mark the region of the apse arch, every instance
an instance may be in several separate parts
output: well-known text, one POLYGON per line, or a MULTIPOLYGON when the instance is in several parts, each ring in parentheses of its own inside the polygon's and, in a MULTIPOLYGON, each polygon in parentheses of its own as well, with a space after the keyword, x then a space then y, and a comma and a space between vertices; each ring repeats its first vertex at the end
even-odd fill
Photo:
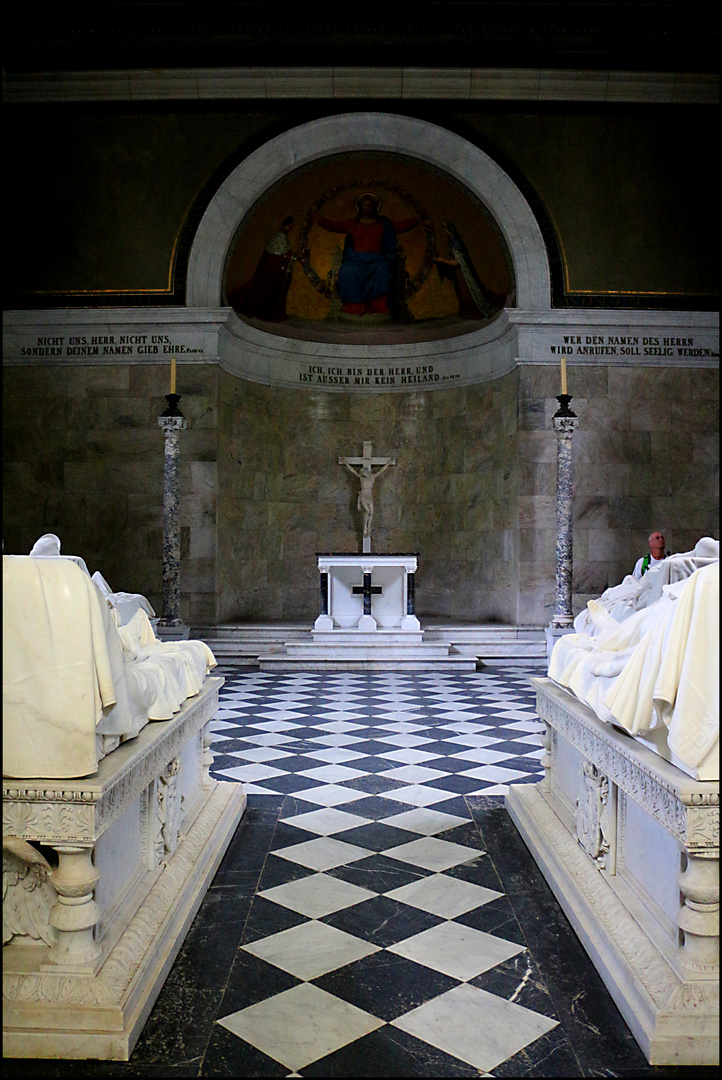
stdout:
POLYGON ((529 312, 548 310, 551 306, 551 278, 545 243, 534 213, 518 186, 488 154, 452 131, 420 119, 388 113, 361 112, 341 114, 314 120, 293 128, 269 140, 243 160, 223 182, 208 205, 193 239, 188 264, 186 303, 191 308, 218 308, 223 304, 223 278, 227 255, 241 220, 268 189, 293 170, 335 154, 352 151, 391 151, 427 162, 460 182, 487 207, 507 244, 514 270, 517 308, 529 312))

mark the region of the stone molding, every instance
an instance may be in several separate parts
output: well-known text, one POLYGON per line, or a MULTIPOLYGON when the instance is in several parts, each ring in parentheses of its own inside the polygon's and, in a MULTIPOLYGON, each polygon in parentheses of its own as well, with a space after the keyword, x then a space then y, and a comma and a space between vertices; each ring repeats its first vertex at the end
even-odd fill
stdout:
POLYGON ((48 844, 63 843, 93 844, 108 827, 154 779, 168 762, 177 756, 190 739, 197 735, 217 710, 221 678, 209 677, 198 697, 187 699, 178 715, 169 721, 150 721, 136 738, 125 743, 102 761, 95 777, 63 781, 59 783, 3 778, 3 831, 5 835, 48 844))
POLYGON ((564 868, 565 880, 578 892, 608 941, 613 942, 615 948, 651 1000, 656 1011, 664 1008, 665 1014, 682 1013, 693 1019, 703 1005, 707 1010, 717 1008, 719 1003, 719 982, 705 981, 685 985, 656 949, 637 922, 610 888, 602 885, 602 879, 594 865, 539 792, 538 785, 517 785, 512 788, 514 810, 523 812, 525 827, 534 829, 533 842, 540 834, 544 839, 547 852, 552 852, 555 862, 564 868))
POLYGON ((693 781, 647 748, 599 721, 590 710, 548 680, 535 678, 531 680, 537 692, 537 714, 586 757, 592 760, 619 788, 640 805, 689 851, 717 856, 719 841, 719 790, 715 783, 693 781))
POLYGON ((684 104, 717 104, 719 99, 719 77, 713 73, 655 72, 480 68, 361 68, 333 66, 313 68, 284 67, 268 68, 130 70, 8 73, 3 77, 5 103, 32 104, 85 101, 206 100, 217 98, 254 99, 300 98, 317 99, 360 97, 397 98, 442 98, 448 100, 485 100, 622 102, 684 104))
POLYGON ((19 973, 5 972, 3 976, 3 990, 7 1008, 11 1004, 78 1005, 104 1007, 121 1006, 135 974, 141 965, 181 892, 234 797, 245 799, 241 786, 224 782, 217 782, 204 807, 184 840, 106 960, 97 976, 47 972, 33 973, 23 972, 19 973))

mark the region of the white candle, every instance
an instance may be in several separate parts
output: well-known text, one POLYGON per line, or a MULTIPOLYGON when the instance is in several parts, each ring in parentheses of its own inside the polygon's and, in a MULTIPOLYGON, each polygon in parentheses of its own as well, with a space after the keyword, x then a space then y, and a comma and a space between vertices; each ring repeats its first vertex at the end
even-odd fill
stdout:
POLYGON ((566 357, 562 355, 561 360, 561 392, 563 395, 567 395, 567 384, 566 361, 566 357))
POLYGON ((174 356, 171 360, 171 374, 170 393, 175 395, 176 391, 176 359, 174 356))

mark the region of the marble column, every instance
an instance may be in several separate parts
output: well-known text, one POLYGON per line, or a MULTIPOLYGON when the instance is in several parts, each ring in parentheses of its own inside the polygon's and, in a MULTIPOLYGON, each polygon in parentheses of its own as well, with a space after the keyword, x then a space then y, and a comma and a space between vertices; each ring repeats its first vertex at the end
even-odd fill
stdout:
POLYGON ((160 625, 177 627, 182 625, 180 610, 180 530, 179 497, 179 434, 188 424, 178 408, 179 395, 167 394, 168 407, 165 413, 157 419, 165 438, 163 511, 163 614, 160 625))
POLYGON ((557 525, 556 548, 556 579, 555 612, 552 622, 552 629, 567 629, 573 626, 572 599, 573 548, 573 493, 572 470, 572 440, 574 431, 578 424, 578 417, 569 409, 570 395, 562 394, 557 397, 561 406, 553 418, 557 441, 556 515, 557 525))

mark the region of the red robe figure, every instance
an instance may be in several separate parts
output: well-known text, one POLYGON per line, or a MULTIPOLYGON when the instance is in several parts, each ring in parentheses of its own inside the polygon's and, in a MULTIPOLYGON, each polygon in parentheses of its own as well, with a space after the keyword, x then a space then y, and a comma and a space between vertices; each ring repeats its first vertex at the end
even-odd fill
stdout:
POLYGON ((281 224, 281 229, 269 239, 253 274, 247 283, 230 291, 228 295, 228 301, 235 311, 242 315, 270 322, 282 322, 286 317, 286 301, 291 282, 292 264, 296 257, 291 248, 288 237, 294 222, 294 217, 286 217, 281 224))
POLYGON ((338 294, 342 304, 341 313, 359 316, 385 314, 397 318, 397 313, 393 285, 397 256, 397 234, 409 231, 421 222, 418 216, 403 221, 393 222, 379 214, 381 201, 375 193, 367 192, 357 196, 354 204, 358 212, 356 217, 339 221, 327 219, 316 212, 312 215, 314 221, 326 230, 346 234, 341 265, 338 272, 337 285, 338 294))

